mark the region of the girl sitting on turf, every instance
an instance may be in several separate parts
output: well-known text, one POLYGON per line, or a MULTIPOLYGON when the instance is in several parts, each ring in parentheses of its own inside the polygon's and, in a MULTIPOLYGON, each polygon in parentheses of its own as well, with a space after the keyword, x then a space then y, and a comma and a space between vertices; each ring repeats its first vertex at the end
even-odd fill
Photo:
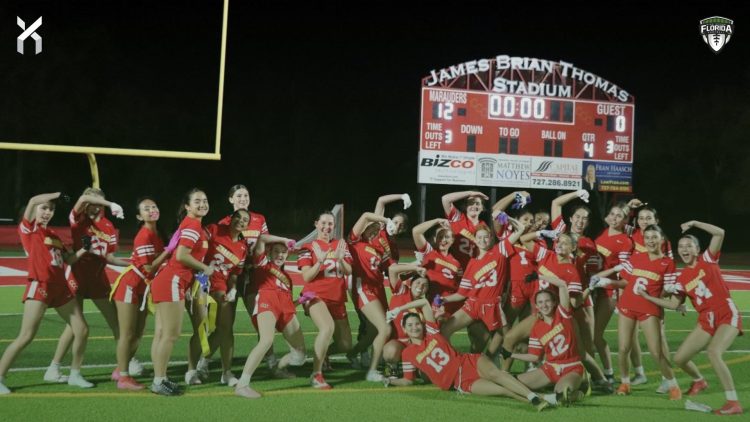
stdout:
POLYGON ((74 299, 75 284, 73 280, 67 279, 65 264, 71 265, 87 251, 83 247, 74 252, 68 250, 54 231, 47 227, 56 209, 56 199, 61 198, 61 192, 36 195, 30 199, 18 229, 22 244, 28 256, 28 282, 23 296, 24 310, 21 327, 17 338, 8 346, 0 359, 0 395, 12 392, 5 385, 5 377, 11 365, 25 347, 34 339, 42 319, 48 307, 55 308, 60 317, 71 327, 73 335, 71 372, 67 384, 89 389, 94 386, 82 377, 80 372, 88 334, 88 326, 84 318, 80 304, 74 299))

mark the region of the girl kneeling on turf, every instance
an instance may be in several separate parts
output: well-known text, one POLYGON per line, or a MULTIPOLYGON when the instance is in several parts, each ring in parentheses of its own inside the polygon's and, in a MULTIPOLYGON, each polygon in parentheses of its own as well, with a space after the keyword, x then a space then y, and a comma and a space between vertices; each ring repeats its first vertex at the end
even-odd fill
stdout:
POLYGON ((582 398, 583 394, 579 389, 584 373, 584 369, 578 349, 572 309, 567 283, 553 276, 539 275, 540 279, 556 287, 559 294, 559 303, 553 291, 545 289, 540 290, 535 294, 534 301, 537 311, 537 320, 532 327, 528 346, 529 354, 513 353, 512 358, 528 362, 538 362, 543 354, 547 357, 541 367, 519 375, 518 380, 533 390, 537 390, 552 384, 556 393, 545 397, 546 400, 555 404, 559 403, 567 405, 582 398))
POLYGON ((236 395, 247 398, 257 398, 261 395, 250 387, 251 377, 265 355, 273 343, 275 330, 281 332, 290 347, 290 352, 279 360, 278 368, 283 370, 288 366, 302 366, 305 362, 305 346, 300 324, 296 316, 295 304, 292 299, 292 279, 284 269, 289 250, 288 245, 294 245, 294 241, 285 238, 264 234, 259 237, 253 256, 254 273, 253 277, 259 289, 254 302, 253 322, 259 335, 259 342, 249 355, 235 390, 236 395))
POLYGON ((425 275, 428 271, 414 263, 409 264, 394 264, 389 269, 389 279, 391 286, 392 296, 390 302, 389 310, 386 314, 386 320, 390 322, 392 326, 391 340, 386 343, 383 349, 383 358, 387 364, 397 364, 401 359, 401 353, 408 344, 408 337, 404 331, 401 322, 407 313, 418 313, 425 304, 429 303, 425 297, 429 284, 425 275), (402 276, 410 273, 416 276, 402 281, 402 276))

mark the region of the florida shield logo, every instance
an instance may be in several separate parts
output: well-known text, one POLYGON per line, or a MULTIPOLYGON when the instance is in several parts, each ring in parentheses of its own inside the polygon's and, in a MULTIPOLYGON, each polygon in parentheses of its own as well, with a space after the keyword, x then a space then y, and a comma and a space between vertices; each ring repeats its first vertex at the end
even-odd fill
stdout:
POLYGON ((700 20, 700 28, 701 34, 704 40, 717 55, 723 47, 729 42, 734 32, 734 26, 732 20, 722 17, 715 16, 700 20))

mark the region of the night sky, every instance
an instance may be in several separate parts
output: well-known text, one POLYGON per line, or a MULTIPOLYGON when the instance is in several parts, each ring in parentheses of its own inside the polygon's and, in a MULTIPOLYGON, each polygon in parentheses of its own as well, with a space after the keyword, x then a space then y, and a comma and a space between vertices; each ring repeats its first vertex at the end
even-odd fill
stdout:
MULTIPOLYGON (((230 10, 221 162, 105 156, 97 156, 102 184, 108 198, 125 206, 130 218, 118 224, 126 234, 135 231, 134 209, 137 196, 153 195, 161 206, 164 226, 171 229, 179 196, 196 185, 206 190, 213 209, 205 221, 215 221, 230 211, 225 192, 235 183, 245 183, 251 190, 251 208, 266 215, 272 232, 299 234, 309 230, 317 211, 345 202, 348 226, 382 194, 408 192, 418 202, 417 167, 421 79, 433 69, 500 54, 570 62, 627 89, 636 99, 634 194, 658 208, 669 236, 676 236, 679 223, 697 218, 728 228, 727 249, 741 249, 750 212, 745 204, 750 200, 750 44, 748 6, 716 2, 664 2, 670 13, 661 13, 648 3, 585 6, 570 2, 543 3, 501 2, 427 2, 311 3, 302 7, 289 1, 260 6, 254 2, 230 0, 230 10), (700 38, 698 20, 717 15, 735 20, 736 35, 717 55, 700 38)), ((146 148, 212 152, 215 131, 221 12, 221 1, 154 2, 136 1, 12 1, 0 5, 0 140, 58 144, 146 148), (44 50, 39 56, 16 53, 17 15, 29 24, 41 15, 44 50)), ((75 196, 91 181, 85 156, 76 154, 1 151, 0 217, 14 218, 31 195, 61 189, 75 196)), ((441 213, 440 194, 467 187, 429 186, 426 215, 434 218, 441 213)), ((532 191, 535 205, 547 208, 556 191, 532 191)), ((56 216, 56 224, 66 224, 62 212, 56 216)), ((417 207, 411 208, 410 218, 417 220, 417 207)), ((512 190, 498 188, 499 197, 512 190)))

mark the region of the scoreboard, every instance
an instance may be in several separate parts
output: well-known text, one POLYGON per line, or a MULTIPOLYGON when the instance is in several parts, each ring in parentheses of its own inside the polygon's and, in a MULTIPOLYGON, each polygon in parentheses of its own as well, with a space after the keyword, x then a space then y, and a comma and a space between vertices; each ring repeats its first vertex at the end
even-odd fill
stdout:
POLYGON ((495 58, 476 60, 433 72, 423 80, 420 137, 419 183, 427 183, 524 188, 580 189, 586 179, 596 190, 607 191, 632 192, 633 133, 635 105, 633 97, 615 84, 566 62, 500 55, 495 58))

